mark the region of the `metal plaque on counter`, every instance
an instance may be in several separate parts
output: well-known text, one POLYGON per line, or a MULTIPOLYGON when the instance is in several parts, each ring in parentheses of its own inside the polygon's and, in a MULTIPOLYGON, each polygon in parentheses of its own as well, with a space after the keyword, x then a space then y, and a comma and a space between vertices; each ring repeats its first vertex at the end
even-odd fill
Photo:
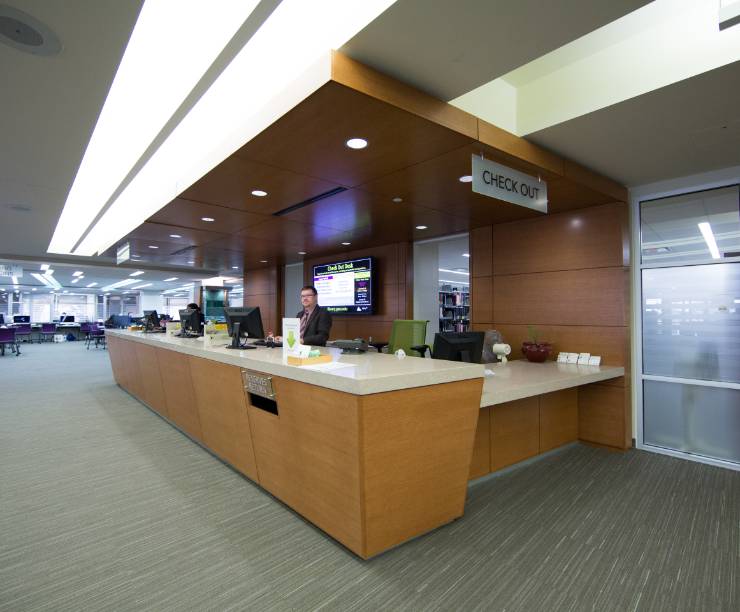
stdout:
POLYGON ((243 380, 245 389, 250 393, 269 399, 274 399, 275 395, 272 384, 272 376, 265 374, 242 369, 243 380))

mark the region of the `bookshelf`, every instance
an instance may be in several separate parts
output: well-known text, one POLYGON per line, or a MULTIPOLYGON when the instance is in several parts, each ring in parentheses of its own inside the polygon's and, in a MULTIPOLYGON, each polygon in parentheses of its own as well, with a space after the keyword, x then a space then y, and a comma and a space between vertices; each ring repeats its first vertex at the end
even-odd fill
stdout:
POLYGON ((468 331, 470 327, 470 295, 468 290, 463 290, 447 285, 441 285, 439 291, 439 331, 444 332, 461 332, 468 331))

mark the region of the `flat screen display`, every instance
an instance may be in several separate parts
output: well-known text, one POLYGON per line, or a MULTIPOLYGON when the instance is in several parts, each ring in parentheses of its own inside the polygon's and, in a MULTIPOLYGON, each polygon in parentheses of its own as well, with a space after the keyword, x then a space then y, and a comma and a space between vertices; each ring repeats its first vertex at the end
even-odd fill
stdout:
POLYGON ((374 287, 377 282, 374 269, 374 261, 372 257, 313 266, 313 283, 318 293, 318 303, 332 314, 341 315, 366 315, 373 314, 375 309, 374 296, 374 287))

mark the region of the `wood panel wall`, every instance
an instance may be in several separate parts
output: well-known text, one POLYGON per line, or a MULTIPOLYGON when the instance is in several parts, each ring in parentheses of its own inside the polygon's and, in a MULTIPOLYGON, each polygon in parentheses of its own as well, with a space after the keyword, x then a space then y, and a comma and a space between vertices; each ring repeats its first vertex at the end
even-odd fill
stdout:
POLYGON ((244 292, 243 297, 243 305, 259 306, 265 332, 271 331, 277 335, 281 334, 282 306, 283 299, 282 292, 282 270, 277 266, 246 271, 243 281, 244 292))
MULTIPOLYGON (((497 329, 512 347, 512 359, 522 359, 521 343, 528 338, 528 325, 538 329, 540 341, 548 341, 554 346, 550 359, 555 359, 559 351, 588 352, 602 356, 602 364, 629 367, 629 217, 627 203, 616 202, 558 214, 474 229, 471 233, 471 323, 475 330, 497 329)), ((579 436, 582 440, 619 448, 629 448, 633 436, 628 376, 615 380, 588 386, 579 395, 579 436)))
POLYGON ((312 266, 321 264, 370 256, 375 257, 378 281, 375 297, 377 304, 376 314, 362 317, 342 316, 334 316, 330 339, 362 337, 366 339, 371 336, 375 340, 384 341, 389 339, 392 321, 396 319, 409 319, 413 317, 413 252, 411 243, 402 242, 354 251, 345 251, 332 255, 304 260, 304 284, 312 284, 312 266))

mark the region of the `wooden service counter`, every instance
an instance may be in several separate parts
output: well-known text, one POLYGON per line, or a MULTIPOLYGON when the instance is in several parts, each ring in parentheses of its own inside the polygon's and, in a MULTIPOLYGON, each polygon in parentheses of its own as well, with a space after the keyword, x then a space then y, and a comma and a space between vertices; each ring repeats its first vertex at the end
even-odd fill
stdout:
POLYGON ((107 330, 108 344, 115 381, 124 389, 236 469, 364 559, 462 516, 483 387, 484 366, 379 354, 344 356, 334 349, 321 349, 334 355, 333 369, 283 365, 281 349, 232 350, 205 347, 202 339, 180 339, 162 334, 107 330), (269 378, 274 394, 272 398, 245 389, 245 381, 269 378))
POLYGON ((581 440, 624 450, 624 429, 631 416, 624 414, 625 406, 609 406, 602 402, 593 403, 590 385, 618 378, 624 375, 624 368, 613 366, 583 366, 553 362, 535 363, 517 360, 504 364, 488 365, 484 384, 473 455, 470 471, 470 479, 477 478, 569 443, 581 440))

